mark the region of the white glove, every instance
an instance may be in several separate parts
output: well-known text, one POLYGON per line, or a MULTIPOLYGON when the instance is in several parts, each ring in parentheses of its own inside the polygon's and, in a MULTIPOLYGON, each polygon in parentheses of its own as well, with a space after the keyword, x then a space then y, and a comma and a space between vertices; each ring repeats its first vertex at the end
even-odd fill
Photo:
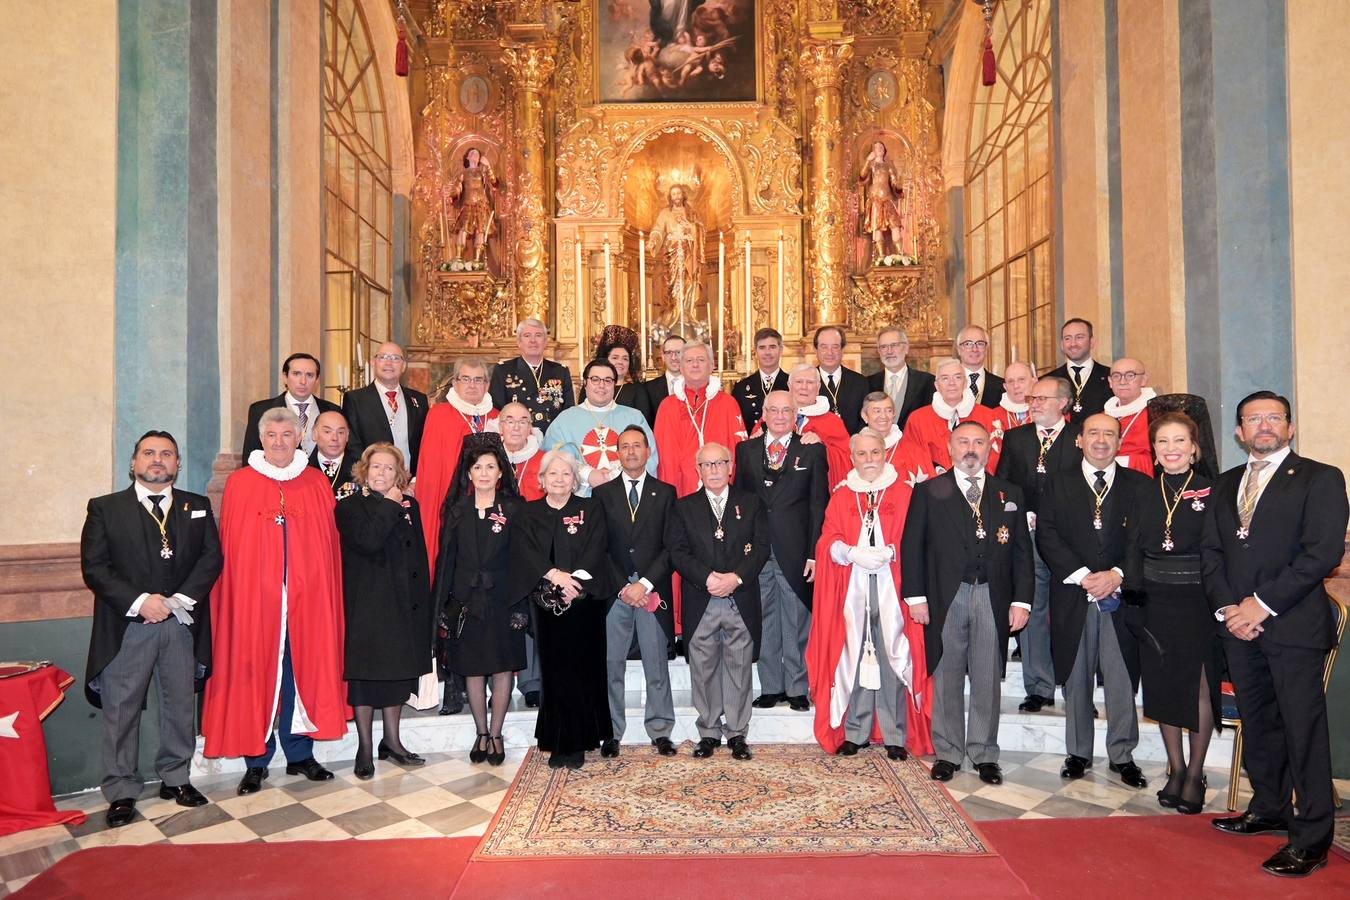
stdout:
POLYGON ((196 600, 179 595, 174 595, 166 598, 166 604, 173 616, 182 624, 186 626, 193 624, 194 620, 189 611, 196 606, 196 600))
POLYGON ((879 571, 890 562, 891 554, 889 548, 881 548, 862 546, 856 546, 849 550, 848 555, 850 562, 866 571, 879 571))

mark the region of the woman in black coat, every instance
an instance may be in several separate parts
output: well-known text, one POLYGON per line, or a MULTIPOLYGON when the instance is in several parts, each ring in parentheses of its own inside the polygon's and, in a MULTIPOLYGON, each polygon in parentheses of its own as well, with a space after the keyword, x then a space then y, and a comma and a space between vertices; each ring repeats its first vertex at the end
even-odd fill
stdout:
POLYGON ((515 568, 512 594, 535 597, 534 621, 542 688, 536 733, 539 749, 551 752, 549 767, 581 768, 586 750, 594 750, 613 735, 608 700, 606 658, 606 598, 616 592, 606 554, 607 539, 604 515, 591 499, 576 497, 573 492, 579 482, 577 461, 562 450, 548 452, 542 461, 540 478, 546 497, 526 504, 515 568))
POLYGON ((339 493, 335 516, 342 546, 345 618, 345 677, 357 727, 359 744, 353 773, 364 780, 373 777, 372 730, 374 708, 381 708, 384 731, 377 755, 406 767, 422 766, 426 760, 405 748, 398 733, 402 706, 416 690, 418 677, 431 671, 434 634, 434 608, 431 602, 429 564, 417 502, 403 492, 411 478, 398 448, 383 442, 368 446, 353 470, 353 480, 339 493))
POLYGON ((1203 767, 1208 746, 1219 719, 1220 646, 1217 627, 1201 579, 1200 544, 1211 482, 1193 467, 1199 460, 1198 425, 1183 413, 1168 412, 1150 422, 1151 444, 1160 467, 1155 488, 1143 496, 1127 524, 1128 551, 1125 564, 1124 596, 1139 636, 1144 715, 1158 722, 1169 760, 1170 778, 1158 794, 1159 804, 1191 815, 1203 809, 1205 785, 1203 767), (1189 764, 1183 751, 1183 731, 1189 731, 1189 764))
POLYGON ((446 497, 434 593, 438 609, 445 608, 449 632, 444 646, 450 670, 465 678, 467 698, 478 734, 469 761, 501 765, 505 758, 503 728, 511 696, 513 674, 526 666, 525 627, 528 622, 528 606, 522 594, 510 594, 512 555, 523 505, 499 434, 470 435, 462 451, 453 491, 446 497), (487 686, 491 680, 491 719, 489 725, 487 686))
MULTIPOLYGON (((639 351, 640 338, 635 331, 624 326, 608 325, 602 333, 595 359, 608 361, 615 370, 617 377, 617 388, 615 400, 618 404, 639 410, 649 421, 654 418, 648 394, 641 380, 641 357, 639 351)), ((584 399, 584 385, 578 403, 584 399)))

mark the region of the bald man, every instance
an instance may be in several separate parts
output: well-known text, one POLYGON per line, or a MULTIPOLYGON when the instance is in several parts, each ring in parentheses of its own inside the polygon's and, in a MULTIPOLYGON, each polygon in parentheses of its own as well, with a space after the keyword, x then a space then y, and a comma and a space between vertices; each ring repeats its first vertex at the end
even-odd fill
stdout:
POLYGON ((350 450, 358 459, 367 446, 380 442, 393 443, 402 453, 414 477, 418 469, 420 447, 429 405, 427 395, 401 384, 406 368, 406 354, 401 346, 390 341, 378 346, 371 359, 375 379, 367 386, 345 393, 343 404, 343 412, 350 430, 350 450))
POLYGON ((1120 358, 1111 365, 1109 380, 1113 396, 1105 402, 1104 412, 1119 421, 1120 443, 1116 463, 1151 477, 1154 473, 1154 459, 1149 437, 1148 403, 1157 396, 1156 391, 1148 385, 1148 377, 1144 364, 1139 360, 1131 358, 1120 358))
POLYGON ((315 448, 309 455, 309 465, 320 470, 328 481, 335 495, 351 478, 352 467, 360 460, 359 454, 353 454, 349 446, 349 429, 346 421, 341 413, 330 411, 320 414, 313 429, 315 448))
POLYGON ((1030 412, 1026 395, 1037 380, 1034 368, 1026 362, 1011 362, 1004 370, 1004 392, 995 411, 1001 429, 1005 433, 1030 421, 1030 412))

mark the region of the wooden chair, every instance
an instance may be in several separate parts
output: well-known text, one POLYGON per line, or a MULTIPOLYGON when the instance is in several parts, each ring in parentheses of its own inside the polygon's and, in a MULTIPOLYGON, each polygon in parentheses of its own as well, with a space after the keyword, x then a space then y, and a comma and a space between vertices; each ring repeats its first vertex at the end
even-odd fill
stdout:
MULTIPOLYGON (((1243 734, 1241 719, 1225 717, 1221 720, 1223 725, 1234 729, 1234 736, 1227 809, 1231 812, 1236 810, 1243 760, 1243 734)), ((1328 652, 1324 667, 1324 693, 1329 688, 1335 664, 1350 614, 1347 604, 1334 594, 1329 593, 1336 636, 1332 649, 1328 652)), ((1341 800, 1333 784, 1333 797, 1337 808, 1341 807, 1341 800)))

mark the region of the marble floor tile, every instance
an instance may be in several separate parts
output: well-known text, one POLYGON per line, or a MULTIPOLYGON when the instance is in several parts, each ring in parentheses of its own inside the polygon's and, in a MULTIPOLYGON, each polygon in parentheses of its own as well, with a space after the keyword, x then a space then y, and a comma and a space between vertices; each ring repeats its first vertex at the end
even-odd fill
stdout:
POLYGON ((416 818, 446 835, 452 834, 474 825, 487 822, 491 817, 488 812, 470 802, 464 802, 416 818))
POLYGON ((1030 811, 1053 795, 1052 793, 1005 780, 1004 784, 995 786, 986 784, 971 797, 989 800, 1021 810, 1030 811))
POLYGON ((236 818, 241 819, 261 813, 297 804, 297 798, 283 791, 275 790, 262 790, 255 794, 240 796, 228 796, 215 802, 215 804, 236 818))
POLYGON ((410 838, 438 838, 443 836, 438 830, 416 819, 408 819, 355 836, 361 840, 397 839, 410 838))
POLYGON ((254 835, 264 837, 301 826, 321 819, 320 815, 302 804, 293 804, 259 812, 248 816, 240 817, 240 821, 247 826, 254 835))
POLYGON ((303 804, 321 816, 329 819, 353 810, 380 802, 379 798, 358 787, 347 787, 339 791, 315 797, 302 799, 303 804))
POLYGON ((154 822, 164 837, 171 839, 183 834, 217 825, 234 819, 218 805, 209 804, 204 806, 188 809, 182 809, 154 822))
POLYGON ((170 838, 172 844, 223 843, 227 844, 249 842, 257 837, 245 824, 237 820, 229 820, 207 827, 182 833, 170 838))
POLYGON ((329 821, 323 819, 263 837, 264 841, 271 842, 301 840, 342 840, 351 839, 351 834, 329 821))
POLYGON ((501 792, 509 788, 509 783, 493 775, 481 774, 459 779, 442 784, 442 788, 466 800, 482 795, 501 792))
POLYGON ((381 802, 349 811, 329 818, 331 822, 354 836, 360 835, 411 818, 406 814, 385 803, 381 802))
POLYGON ((81 849, 98 846, 119 846, 148 844, 163 840, 164 836, 153 823, 141 820, 116 829, 105 829, 75 838, 81 849))
POLYGON ((459 803, 461 798, 439 787, 431 786, 419 791, 388 798, 385 802, 390 806, 413 818, 459 803))

